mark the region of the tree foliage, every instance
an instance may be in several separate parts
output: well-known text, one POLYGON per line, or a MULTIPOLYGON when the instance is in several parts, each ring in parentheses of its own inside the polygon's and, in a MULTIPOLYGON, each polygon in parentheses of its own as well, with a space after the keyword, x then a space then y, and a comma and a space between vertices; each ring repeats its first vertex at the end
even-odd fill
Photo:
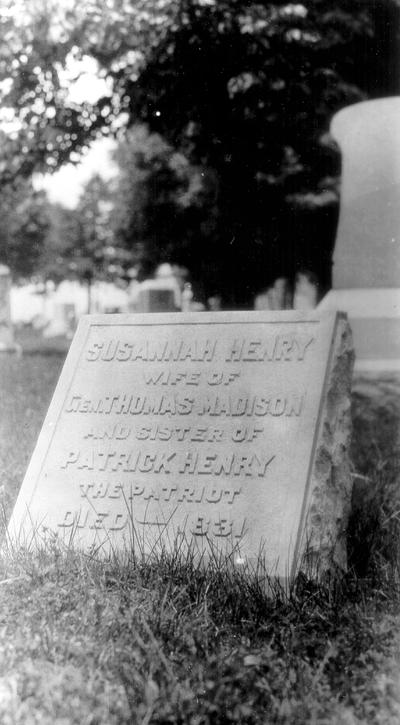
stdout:
POLYGON ((177 151, 158 134, 150 134, 145 126, 134 126, 117 148, 116 159, 119 169, 114 196, 114 207, 111 221, 117 241, 132 251, 131 263, 136 267, 141 278, 148 276, 156 266, 164 262, 174 263, 177 259, 184 266, 194 270, 198 295, 203 296, 213 287, 213 270, 204 268, 210 256, 217 227, 218 211, 216 207, 218 180, 210 168, 191 164, 183 154, 177 151), (201 284, 206 270, 207 285, 201 284))
POLYGON ((35 192, 28 180, 20 180, 16 185, 4 188, 0 196, 0 262, 9 266, 15 280, 28 279, 37 271, 42 256, 44 241, 48 229, 47 200, 44 192, 35 192))
POLYGON ((47 210, 49 221, 44 247, 39 265, 43 279, 51 279, 56 282, 66 278, 75 278, 90 284, 94 280, 113 280, 124 276, 124 268, 130 260, 130 256, 122 247, 115 243, 115 235, 112 225, 113 199, 113 189, 96 173, 86 184, 76 208, 70 209, 58 204, 48 204, 47 210))
POLYGON ((243 304, 256 288, 282 272, 290 275, 301 265, 308 265, 327 283, 337 204, 338 155, 327 133, 332 114, 351 102, 399 92, 399 0, 307 0, 301 3, 226 0, 91 0, 60 7, 52 0, 34 0, 29 14, 15 11, 0 16, 0 30, 12 49, 0 57, 0 76, 3 107, 13 107, 18 123, 0 158, 0 182, 39 168, 53 168, 71 157, 99 133, 116 133, 141 121, 167 141, 172 150, 161 154, 161 168, 136 156, 138 171, 131 185, 137 190, 144 163, 147 188, 140 214, 137 207, 129 223, 123 223, 126 244, 139 256, 145 247, 148 260, 175 254, 178 262, 188 261, 193 273, 209 279, 225 293, 225 299, 243 304), (79 68, 78 61, 94 57, 107 84, 97 102, 75 103, 68 93, 65 69, 79 68), (212 242, 194 229, 199 206, 190 203, 183 214, 180 198, 191 174, 207 180, 203 215, 211 214, 212 242), (185 179, 167 169, 176 150, 186 157, 185 179), (212 177, 215 196, 210 208, 207 183, 212 177), (159 194, 159 199, 151 200, 151 193, 159 194), (155 218, 143 219, 155 211, 155 218))

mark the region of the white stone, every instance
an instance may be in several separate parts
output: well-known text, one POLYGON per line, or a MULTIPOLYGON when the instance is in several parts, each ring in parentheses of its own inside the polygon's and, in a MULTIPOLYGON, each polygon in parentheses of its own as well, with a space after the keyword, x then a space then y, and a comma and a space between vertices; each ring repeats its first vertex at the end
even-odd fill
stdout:
POLYGON ((330 131, 342 150, 342 177, 339 224, 334 254, 333 289, 369 288, 399 288, 400 265, 400 97, 363 102, 347 107, 334 116, 330 131))
POLYGON ((10 269, 5 265, 0 265, 0 352, 12 352, 19 351, 19 346, 15 344, 13 328, 11 322, 10 301, 11 277, 10 269))
POLYGON ((346 290, 340 289, 330 291, 318 306, 318 310, 346 310, 351 322, 356 357, 354 368, 356 372, 388 372, 400 370, 400 289, 356 289, 346 290))
POLYGON ((345 108, 334 116, 330 130, 342 150, 342 180, 339 224, 333 259, 333 288, 318 306, 320 310, 346 310, 353 331, 357 371, 394 371, 400 369, 400 203, 400 96, 359 103, 345 108))
POLYGON ((344 539, 351 484, 347 460, 352 352, 350 330, 342 315, 307 313, 234 312, 88 316, 81 319, 18 498, 8 529, 12 541, 36 546, 52 532, 82 548, 124 551, 132 545, 147 556, 161 545, 171 550, 177 542, 208 554, 210 547, 234 556, 239 563, 254 563, 261 553, 271 574, 282 579, 292 578, 300 566, 309 573, 346 564, 344 539))

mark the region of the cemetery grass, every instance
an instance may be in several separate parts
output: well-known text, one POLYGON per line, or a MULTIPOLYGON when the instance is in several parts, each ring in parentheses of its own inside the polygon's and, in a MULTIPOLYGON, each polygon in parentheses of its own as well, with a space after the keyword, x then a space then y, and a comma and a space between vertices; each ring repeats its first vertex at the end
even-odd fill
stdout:
MULTIPOLYGON (((355 479, 355 513, 348 528, 352 570, 332 588, 302 579, 289 593, 276 588, 275 597, 267 600, 258 579, 244 579, 241 574, 215 560, 206 570, 196 570, 189 556, 161 556, 150 566, 137 557, 128 564, 115 559, 105 562, 54 546, 35 555, 22 550, 5 552, 0 560, 0 722, 5 724, 129 724, 174 723, 196 725, 232 723, 343 725, 396 724, 400 721, 399 630, 400 496, 397 490, 399 463, 397 440, 399 416, 389 382, 374 394, 372 406, 365 387, 353 399, 355 430, 352 453, 355 479)), ((0 458, 2 462, 2 502, 5 519, 9 514, 62 365, 61 355, 31 355, 20 358, 0 358, 0 458)))

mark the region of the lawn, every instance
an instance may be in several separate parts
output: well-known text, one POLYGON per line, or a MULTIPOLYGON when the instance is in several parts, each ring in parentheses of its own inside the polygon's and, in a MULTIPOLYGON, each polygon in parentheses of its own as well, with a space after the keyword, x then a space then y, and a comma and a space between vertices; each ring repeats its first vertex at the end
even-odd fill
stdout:
MULTIPOLYGON (((396 383, 389 380, 378 386, 365 381, 353 398, 354 424, 353 456, 356 487, 355 512, 348 532, 353 570, 332 590, 300 580, 288 597, 281 593, 269 601, 256 579, 244 580, 239 573, 211 565, 208 570, 197 571, 190 560, 162 558, 150 565, 136 560, 127 565, 117 561, 99 562, 73 552, 50 551, 35 556, 22 551, 4 555, 0 562, 0 722, 6 725, 41 724, 90 725, 173 723, 196 725, 232 723, 340 725, 400 723, 399 628, 399 578, 398 409, 395 404, 396 383)), ((3 508, 8 516, 24 473, 63 362, 62 354, 43 354, 0 357, 0 450, 3 508)))

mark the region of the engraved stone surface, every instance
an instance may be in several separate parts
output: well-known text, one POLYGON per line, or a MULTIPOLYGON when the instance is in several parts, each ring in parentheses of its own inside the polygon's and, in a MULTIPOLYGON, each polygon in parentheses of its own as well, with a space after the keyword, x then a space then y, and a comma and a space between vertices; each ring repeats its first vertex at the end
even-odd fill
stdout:
POLYGON ((158 547, 191 546, 200 552, 217 551, 232 554, 237 563, 256 560, 261 553, 271 574, 283 578, 292 577, 302 561, 327 570, 333 562, 345 567, 344 532, 349 501, 350 479, 347 460, 352 353, 350 332, 344 316, 332 313, 318 314, 314 312, 234 312, 88 316, 81 319, 7 529, 12 540, 34 546, 55 532, 58 537, 79 547, 124 550, 132 546, 148 555, 158 547))

